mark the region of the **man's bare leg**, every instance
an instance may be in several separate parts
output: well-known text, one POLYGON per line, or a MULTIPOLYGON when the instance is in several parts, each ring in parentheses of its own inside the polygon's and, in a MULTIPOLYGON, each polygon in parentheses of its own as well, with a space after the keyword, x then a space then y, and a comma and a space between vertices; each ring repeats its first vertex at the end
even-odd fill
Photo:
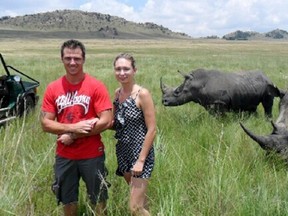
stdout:
POLYGON ((101 202, 97 204, 95 208, 95 212, 97 216, 106 216, 107 214, 107 206, 105 201, 103 202, 101 202))
POLYGON ((64 215, 67 216, 77 216, 77 203, 71 203, 64 205, 64 215))

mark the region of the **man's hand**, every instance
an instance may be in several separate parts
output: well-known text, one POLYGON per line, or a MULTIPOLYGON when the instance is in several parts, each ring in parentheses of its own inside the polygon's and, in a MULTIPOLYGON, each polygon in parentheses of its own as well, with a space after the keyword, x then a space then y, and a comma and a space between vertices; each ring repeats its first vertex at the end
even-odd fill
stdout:
POLYGON ((73 143, 74 140, 71 133, 67 133, 65 134, 59 135, 59 138, 58 136, 57 141, 59 141, 65 145, 69 145, 73 143))
POLYGON ((100 118, 92 118, 94 119, 84 120, 77 123, 73 124, 73 132, 75 133, 86 134, 90 132, 92 130, 99 119, 100 118))
POLYGON ((99 118, 93 118, 88 120, 84 120, 76 123, 60 123, 56 121, 55 122, 56 114, 52 113, 41 111, 41 124, 43 131, 59 135, 59 134, 63 134, 70 133, 86 135, 90 133, 94 127, 95 125, 99 120, 99 118))
POLYGON ((92 129, 95 125, 99 119, 100 118, 95 118, 87 120, 86 120, 79 122, 73 125, 76 126, 74 133, 68 133, 62 134, 58 136, 57 141, 59 141, 65 145, 69 145, 72 144, 75 139, 81 137, 79 134, 88 134, 92 129), (77 137, 77 133, 76 131, 78 131, 78 136, 77 137))

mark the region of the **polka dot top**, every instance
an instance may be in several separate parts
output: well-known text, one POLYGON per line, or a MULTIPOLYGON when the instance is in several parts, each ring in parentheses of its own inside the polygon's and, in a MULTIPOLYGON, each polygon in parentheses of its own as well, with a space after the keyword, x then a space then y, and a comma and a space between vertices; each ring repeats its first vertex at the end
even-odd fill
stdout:
MULTIPOLYGON (((118 141, 116 147, 116 152, 118 164, 118 168, 116 174, 120 175, 125 172, 129 172, 137 160, 139 156, 147 131, 147 128, 145 122, 144 115, 141 109, 138 108, 135 101, 141 89, 140 89, 135 97, 136 98, 129 97, 121 104, 118 97, 114 100, 115 113, 114 118, 114 124, 116 132, 115 137, 118 141)), ((146 178, 150 177, 154 164, 154 150, 152 146, 145 162, 143 173, 138 177, 146 178)))

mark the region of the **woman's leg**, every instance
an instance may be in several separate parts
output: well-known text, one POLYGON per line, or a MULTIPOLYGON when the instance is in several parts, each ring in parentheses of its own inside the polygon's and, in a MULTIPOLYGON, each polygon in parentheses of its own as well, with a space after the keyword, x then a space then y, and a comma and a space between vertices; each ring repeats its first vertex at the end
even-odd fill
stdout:
POLYGON ((148 180, 148 179, 137 178, 131 177, 130 186, 130 210, 132 214, 132 215, 143 216, 150 216, 150 214, 148 210, 146 192, 147 192, 148 180))
POLYGON ((130 172, 125 172, 123 175, 124 178, 127 184, 130 185, 131 179, 132 176, 130 172))

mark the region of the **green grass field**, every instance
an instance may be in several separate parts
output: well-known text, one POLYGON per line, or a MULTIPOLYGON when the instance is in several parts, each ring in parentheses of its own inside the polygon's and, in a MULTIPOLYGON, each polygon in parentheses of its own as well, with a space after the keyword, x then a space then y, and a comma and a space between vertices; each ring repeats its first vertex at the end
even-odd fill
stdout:
MULTIPOLYGON (((112 64, 115 56, 120 52, 128 52, 134 55, 138 69, 136 81, 147 88, 152 92, 157 112, 157 137, 155 141, 156 157, 156 165, 149 186, 149 196, 152 215, 163 216, 180 216, 184 215, 207 216, 233 216, 262 215, 281 216, 288 214, 288 198, 287 191, 288 177, 286 165, 276 156, 268 158, 262 149, 244 133, 239 124, 240 121, 257 134, 269 134, 272 130, 271 124, 264 116, 262 105, 258 107, 258 115, 250 115, 229 113, 224 117, 212 116, 198 104, 190 103, 176 107, 164 107, 161 102, 160 77, 163 76, 163 81, 170 86, 177 86, 184 80, 177 70, 188 72, 197 68, 217 69, 227 72, 260 69, 281 89, 288 89, 288 41, 234 41, 210 40, 82 40, 87 47, 87 57, 84 70, 106 83, 112 99, 114 89, 119 86, 114 78, 112 64)), ((0 215, 18 215, 62 215, 62 208, 58 206, 50 189, 53 178, 53 170, 55 143, 55 136, 42 132, 39 121, 41 100, 46 84, 64 74, 64 69, 60 61, 60 46, 64 40, 19 40, 5 39, 0 41, 1 52, 7 63, 40 81, 39 93, 40 101, 34 113, 22 119, 18 119, 0 130, 0 215)), ((112 131, 105 131, 102 136, 106 146, 107 165, 109 172, 108 180, 112 185, 109 192, 108 211, 110 216, 120 216, 129 215, 128 206, 128 195, 129 189, 123 180, 115 175, 116 164, 115 149, 115 141, 112 131)), ((82 183, 80 198, 80 215, 88 215, 89 210, 84 186, 82 183)), ((273 120, 277 119, 279 98, 276 98, 273 110, 273 120)))

